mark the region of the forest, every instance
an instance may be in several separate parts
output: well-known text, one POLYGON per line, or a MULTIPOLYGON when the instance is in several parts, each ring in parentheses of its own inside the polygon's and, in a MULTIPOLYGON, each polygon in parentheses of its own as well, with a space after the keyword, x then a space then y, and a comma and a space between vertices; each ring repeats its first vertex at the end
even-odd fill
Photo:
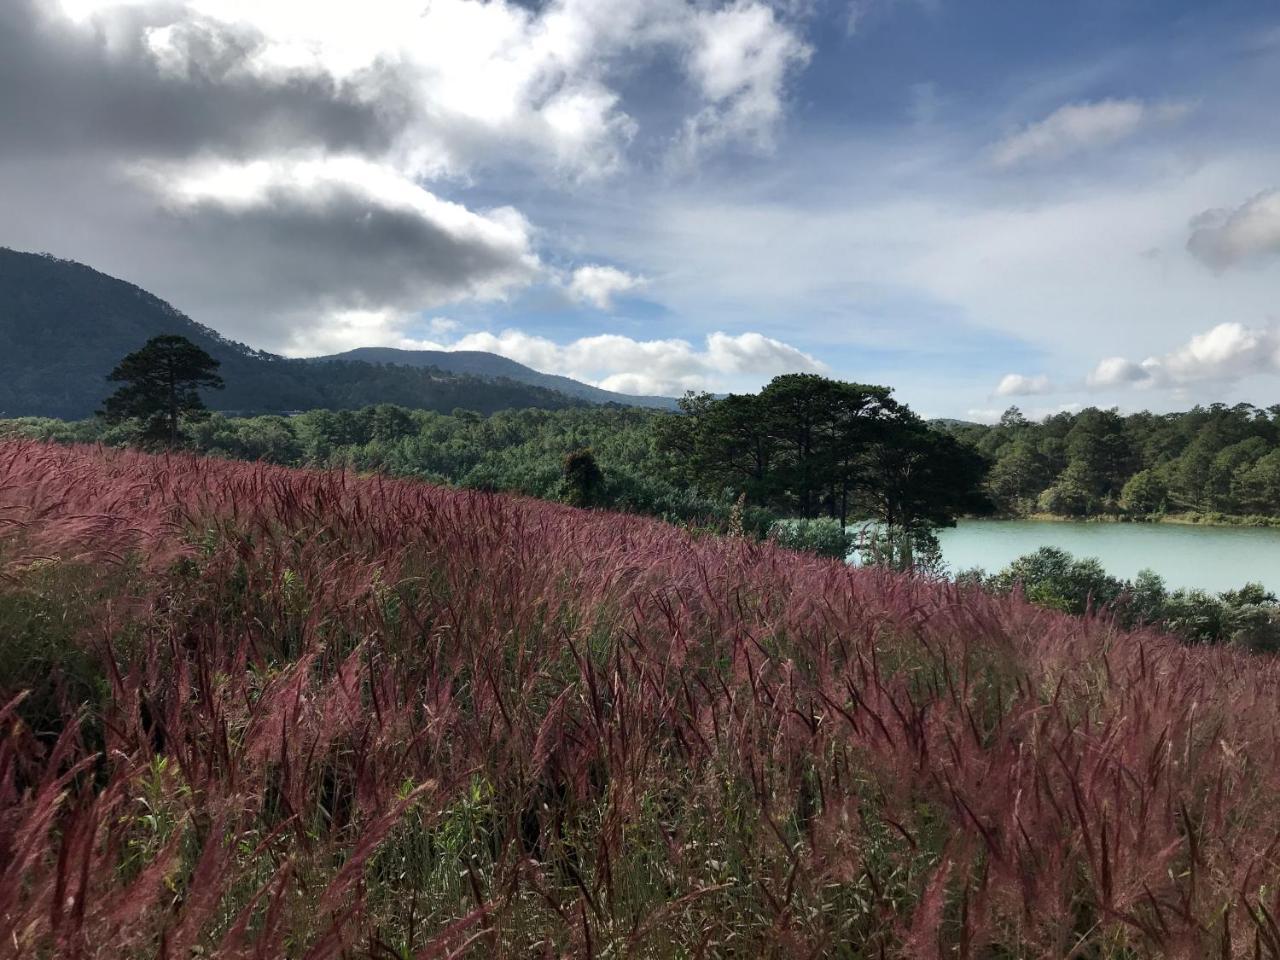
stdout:
MULTIPOLYGON (((486 413, 517 407, 563 408, 583 403, 557 387, 591 388, 567 380, 561 383, 494 355, 473 354, 461 359, 461 369, 451 369, 448 354, 432 354, 433 367, 335 357, 309 362, 260 351, 229 339, 190 318, 147 291, 74 262, 0 248, 0 403, 0 416, 37 415, 72 419, 91 416, 104 395, 104 377, 125 355, 156 335, 180 335, 218 362, 226 388, 206 396, 209 407, 242 414, 319 409, 347 409, 385 402, 446 412, 460 405, 486 413)), ((421 359, 415 352, 406 352, 406 359, 421 359)))
MULTIPOLYGON (((182 448, 222 458, 380 474, 649 516, 708 533, 743 534, 798 550, 978 584, 994 595, 1019 591, 1034 603, 1073 614, 1102 612, 1128 626, 1157 626, 1189 643, 1233 643, 1256 650, 1280 649, 1280 603, 1255 583, 1216 595, 1193 589, 1170 590, 1149 570, 1130 581, 1108 575, 1097 561, 1046 548, 998 571, 950 570, 934 533, 964 516, 1045 514, 1149 520, 1181 509, 1173 490, 1190 491, 1194 463, 1208 464, 1204 483, 1240 498, 1276 487, 1276 413, 1245 406, 1198 408, 1185 414, 1120 416, 1114 411, 1088 410, 1032 423, 1013 409, 995 427, 925 422, 881 386, 846 383, 809 374, 777 377, 756 395, 686 395, 677 414, 615 405, 501 411, 488 416, 462 408, 446 413, 381 404, 354 410, 316 410, 290 416, 229 417, 193 407, 179 424, 182 448)), ((0 422, 0 431, 32 439, 117 446, 171 446, 171 434, 157 440, 137 417, 121 416, 71 422, 37 418, 0 422)), ((1243 502, 1217 499, 1176 515, 1200 521, 1273 522, 1280 506, 1248 499, 1263 515, 1211 512, 1243 502)))
MULTIPOLYGON (((201 453, 281 464, 373 471, 478 489, 503 491, 651 515, 680 522, 738 523, 762 533, 782 518, 797 520, 802 528, 842 530, 852 519, 875 520, 919 538, 965 514, 988 509, 981 487, 986 464, 969 446, 922 421, 883 387, 844 383, 812 375, 784 375, 755 395, 687 396, 678 415, 620 406, 509 410, 486 416, 462 408, 446 414, 383 404, 355 410, 315 410, 293 416, 228 417, 216 414, 193 417, 183 424, 183 446, 201 453), (565 457, 586 450, 594 465, 586 487, 570 495, 565 457)), ((31 438, 135 446, 145 440, 136 421, 25 419, 9 421, 7 429, 31 438)))
POLYGON ((1057 413, 1034 423, 1012 406, 996 425, 949 424, 954 435, 975 447, 992 464, 986 487, 999 510, 1007 516, 1025 516, 1040 513, 1072 518, 1115 517, 1142 519, 1179 516, 1192 521, 1270 523, 1280 518, 1280 404, 1262 408, 1244 404, 1198 406, 1186 412, 1159 414, 1143 412, 1124 415, 1118 411, 1089 408, 1076 413, 1057 413))

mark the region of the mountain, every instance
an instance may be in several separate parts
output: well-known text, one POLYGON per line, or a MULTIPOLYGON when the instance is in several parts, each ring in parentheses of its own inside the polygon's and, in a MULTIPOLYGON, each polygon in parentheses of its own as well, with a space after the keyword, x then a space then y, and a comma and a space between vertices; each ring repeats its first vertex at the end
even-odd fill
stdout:
POLYGON ((612 403, 671 410, 678 409, 675 398, 662 396, 622 394, 596 387, 567 377, 542 373, 503 356, 481 351, 448 351, 408 350, 378 347, 363 347, 330 356, 315 358, 313 362, 350 361, 434 368, 459 374, 490 378, 499 377, 549 389, 596 404, 612 403))
MULTIPOLYGON (((105 378, 120 359, 160 333, 186 336, 220 362, 226 389, 205 394, 210 409, 244 413, 276 413, 318 408, 348 409, 383 402, 446 412, 459 407, 487 414, 502 409, 533 407, 553 409, 587 405, 588 397, 529 379, 545 376, 494 355, 474 354, 492 361, 485 372, 480 360, 469 360, 476 372, 412 363, 371 363, 343 356, 316 361, 288 359, 239 344, 198 323, 143 289, 72 261, 0 248, 0 418, 31 415, 75 419, 91 416, 112 389, 105 378), (506 374, 510 366, 523 373, 520 378, 506 374)), ((628 402, 619 396, 600 391, 613 400, 628 402)), ((596 389, 564 380, 589 392, 596 389)))

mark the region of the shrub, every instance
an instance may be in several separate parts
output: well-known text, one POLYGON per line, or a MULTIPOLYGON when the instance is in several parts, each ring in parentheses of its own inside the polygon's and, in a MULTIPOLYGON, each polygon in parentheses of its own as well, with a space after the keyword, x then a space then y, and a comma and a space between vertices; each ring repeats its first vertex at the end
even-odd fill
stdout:
POLYGON ((1078 616, 1093 608, 1103 608, 1113 605, 1125 591, 1125 584, 1107 574, 1096 558, 1078 560, 1059 548, 1043 547, 1037 551, 1020 558, 990 581, 991 588, 1005 593, 1019 585, 1029 601, 1078 616))
POLYGON ((787 519, 774 521, 767 534, 769 540, 787 549, 811 553, 821 556, 844 559, 848 557, 854 547, 854 538, 837 520, 830 518, 811 519, 787 519))
POLYGON ((1168 501, 1168 487, 1156 472, 1147 468, 1135 473, 1125 484, 1120 499, 1120 506, 1127 513, 1139 516, 1145 516, 1164 512, 1168 501))
POLYGON ((566 502, 574 506, 585 507, 597 504, 600 493, 604 483, 604 476, 591 450, 587 448, 580 448, 565 455, 563 462, 563 480, 566 502))
POLYGON ((0 578, 0 678, 0 705, 25 692, 18 714, 38 738, 55 742, 70 721, 86 705, 95 713, 106 697, 106 678, 97 656, 91 651, 89 634, 101 596, 93 570, 52 560, 39 560, 0 578))

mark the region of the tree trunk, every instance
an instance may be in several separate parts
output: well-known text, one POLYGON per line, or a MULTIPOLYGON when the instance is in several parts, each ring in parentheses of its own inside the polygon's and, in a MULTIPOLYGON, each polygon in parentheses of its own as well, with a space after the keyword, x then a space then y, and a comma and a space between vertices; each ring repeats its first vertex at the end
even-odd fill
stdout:
POLYGON ((169 448, 173 448, 177 446, 178 426, 178 406, 175 377, 171 362, 167 367, 169 398, 169 448))

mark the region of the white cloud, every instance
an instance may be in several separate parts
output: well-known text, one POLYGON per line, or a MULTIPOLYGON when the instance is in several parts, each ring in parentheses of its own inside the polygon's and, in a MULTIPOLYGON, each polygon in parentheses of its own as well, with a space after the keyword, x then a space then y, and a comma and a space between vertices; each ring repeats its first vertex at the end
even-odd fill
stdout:
POLYGON ((845 20, 845 27, 847 36, 854 36, 859 30, 870 15, 875 6, 873 0, 849 0, 845 20))
POLYGON ((293 352, 362 345, 352 338, 365 329, 370 343, 393 343, 388 318, 459 300, 498 300, 540 278, 545 271, 532 246, 532 228, 518 212, 507 207, 477 212, 441 198, 387 167, 359 157, 316 158, 137 166, 133 174, 162 196, 171 218, 181 222, 184 240, 247 281, 243 297, 265 316, 258 319, 256 341, 293 352))
POLYGON ((700 9, 691 22, 693 41, 689 55, 689 69, 708 105, 685 123, 683 150, 688 158, 728 140, 738 140, 762 149, 770 149, 774 128, 783 115, 784 84, 791 72, 807 63, 812 51, 794 32, 781 24, 771 8, 761 3, 740 0, 723 9, 700 9))
POLYGON ((458 321, 451 318, 443 317, 433 317, 428 322, 428 326, 432 333, 439 335, 445 335, 455 332, 461 328, 462 324, 458 321))
POLYGON ((409 337, 405 333, 410 317, 391 310, 335 310, 323 318, 321 323, 294 330, 288 345, 282 351, 285 355, 299 357, 322 356, 370 346, 392 347, 411 350, 444 350, 445 346, 437 342, 409 337))
MULTIPOLYGON (((626 96, 642 90, 648 149, 659 143, 686 158, 731 145, 767 146, 785 116, 788 80, 810 55, 797 24, 808 8, 801 0, 394 0, 308 3, 303 0, 0 0, 0 58, 24 84, 0 93, 1 161, 20 151, 20 175, 4 183, 5 193, 31 194, 25 183, 38 183, 46 194, 26 204, 35 212, 61 196, 66 180, 49 188, 48 161, 77 165, 82 195, 97 197, 78 243, 37 222, 11 227, 6 241, 56 247, 56 251, 129 274, 227 332, 272 349, 298 349, 328 317, 397 315, 460 300, 498 298, 535 281, 563 285, 574 297, 603 309, 642 280, 615 267, 593 266, 590 249, 580 254, 584 266, 563 280, 543 269, 534 243, 541 235, 515 208, 473 209, 445 199, 448 189, 476 185, 501 170, 496 190, 582 189, 627 170, 630 147, 640 130, 626 96), (655 111, 637 73, 665 69, 670 98, 655 111), (94 211, 128 209, 130 222, 94 211)), ((334 320, 333 341, 343 343, 351 324, 334 320)))
POLYGON ((733 385, 737 378, 750 379, 754 386, 772 376, 787 372, 817 372, 827 369, 821 362, 792 346, 754 332, 733 336, 719 332, 709 335, 702 350, 682 338, 642 341, 613 333, 582 338, 560 345, 546 338, 510 329, 496 335, 488 332, 468 334, 447 349, 495 352, 543 372, 560 374, 623 393, 679 395, 687 390, 723 390, 733 385))
POLYGON ((601 177, 618 170, 638 125, 625 109, 613 79, 637 53, 671 52, 681 60, 696 96, 689 120, 704 144, 730 142, 767 143, 782 114, 786 78, 808 60, 809 51, 795 29, 762 0, 739 0, 717 9, 689 0, 552 0, 536 10, 514 0, 372 0, 357 4, 305 3, 300 0, 62 0, 59 8, 71 21, 140 32, 141 43, 165 78, 284 90, 299 81, 324 79, 336 94, 381 112, 396 123, 389 155, 404 171, 419 175, 464 174, 499 157, 523 163, 545 162, 575 177, 601 177))
POLYGON ((1118 356, 1103 360, 1088 379, 1091 386, 1105 387, 1128 385, 1174 387, 1205 382, 1228 383, 1254 375, 1280 373, 1280 332, 1275 327, 1255 328, 1232 322, 1220 324, 1201 334, 1192 337, 1188 342, 1171 353, 1150 357, 1139 364, 1118 356))
MULTIPOLYGON (((864 30, 867 24, 903 5, 901 0, 848 0, 845 16, 845 30, 847 35, 851 37, 864 30)), ((926 12, 937 12, 941 0, 915 0, 914 6, 926 12)))
POLYGON ((604 265, 585 265, 574 270, 567 286, 568 291, 574 299, 591 304, 602 310, 609 310, 613 307, 613 296, 631 291, 645 283, 644 278, 630 274, 615 267, 604 265))
POLYGON ((996 395, 1001 396, 1019 396, 1051 393, 1052 387, 1049 378, 1045 375, 1028 376, 1014 373, 1009 373, 1002 378, 996 389, 996 395))
POLYGON ((1095 369, 1087 378, 1088 386, 1100 388, 1122 386, 1149 382, 1151 378, 1150 373, 1140 364, 1122 357, 1108 357, 1100 361, 1095 369))
POLYGON ((1109 99, 1065 105, 1038 122, 1033 123, 992 146, 992 160, 997 167, 1008 168, 1035 161, 1055 159, 1120 141, 1134 134, 1145 126, 1178 119, 1189 110, 1187 104, 1171 103, 1150 103, 1135 99, 1109 99))
MULTIPOLYGON (((709 335, 702 350, 682 338, 644 341, 613 334, 585 337, 563 344, 518 330, 470 333, 448 344, 410 337, 411 316, 383 310, 345 310, 331 313, 317 327, 297 333, 286 353, 293 356, 312 356, 339 352, 362 346, 387 346, 405 349, 456 351, 484 351, 499 354, 543 372, 560 374, 622 393, 679 395, 688 390, 725 390, 741 382, 755 387, 771 376, 788 372, 819 372, 828 369, 820 361, 787 344, 754 332, 734 336, 719 332, 709 335)), ((435 333, 436 323, 428 324, 435 333)))
POLYGON ((1192 220, 1188 249, 1197 259, 1217 270, 1260 259, 1270 255, 1280 255, 1280 190, 1274 189, 1260 192, 1235 209, 1214 209, 1203 212, 1192 220))

